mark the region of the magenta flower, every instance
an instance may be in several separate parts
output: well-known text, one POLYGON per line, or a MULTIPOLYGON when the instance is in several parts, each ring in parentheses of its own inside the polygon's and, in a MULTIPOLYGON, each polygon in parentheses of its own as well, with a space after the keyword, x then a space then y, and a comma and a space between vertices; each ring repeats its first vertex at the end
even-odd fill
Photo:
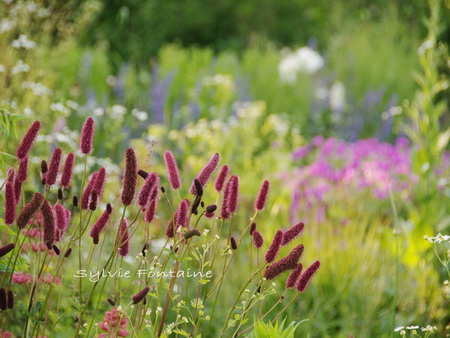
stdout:
POLYGON ((5 224, 6 224, 10 225, 14 223, 16 215, 16 201, 15 197, 14 188, 11 183, 8 182, 6 185, 5 196, 5 207, 4 220, 5 224))
POLYGON ((116 308, 111 309, 113 310, 105 313, 104 321, 99 323, 100 328, 108 334, 99 334, 99 338, 115 337, 117 336, 121 337, 125 337, 130 334, 127 329, 127 325, 128 321, 125 314, 116 308))
POLYGON ((265 255, 265 260, 268 264, 274 261, 279 251, 283 237, 283 232, 280 230, 278 230, 275 235, 273 240, 270 245, 268 250, 265 255))
POLYGON ((48 242, 53 243, 54 238, 55 222, 54 217, 53 210, 50 204, 47 199, 44 198, 42 206, 43 225, 44 233, 44 242, 48 242))
POLYGON ((219 193, 222 189, 226 179, 229 173, 229 169, 230 170, 228 165, 223 165, 215 181, 214 186, 215 190, 219 193))
POLYGON ((80 142, 80 149, 83 154, 89 154, 92 152, 93 148, 93 140, 95 128, 95 124, 93 119, 89 116, 84 123, 82 128, 80 142))
POLYGON ((18 180, 18 178, 16 175, 16 179, 14 181, 14 192, 15 200, 16 204, 19 204, 21 198, 22 182, 18 180))
POLYGON ((175 190, 181 187, 181 180, 177 164, 174 156, 172 152, 170 151, 166 151, 164 157, 165 164, 168 176, 169 182, 173 190, 175 190))
POLYGON ((70 211, 66 209, 63 205, 62 205, 58 203, 54 206, 55 216, 55 241, 60 241, 61 239, 64 235, 66 231, 69 224, 71 215, 70 211))
POLYGON ((157 203, 157 199, 152 199, 150 202, 149 206, 148 206, 144 216, 144 220, 148 223, 151 223, 153 220, 155 216, 156 209, 157 203))
MULTIPOLYGON (((103 232, 102 231, 106 226, 109 220, 110 216, 111 213, 108 211, 108 207, 106 210, 104 210, 102 214, 94 224, 92 227, 90 235, 92 238, 95 231, 96 231, 99 233, 103 232)), ((109 202, 108 205, 110 205, 109 202)))
MULTIPOLYGON (((210 179, 212 175, 217 168, 219 164, 220 160, 220 155, 217 153, 215 153, 204 167, 197 176, 196 178, 200 183, 202 187, 203 188, 204 188, 210 179)), ((193 181, 190 188, 190 193, 194 195, 198 195, 198 193, 195 185, 193 181)))
POLYGON ((75 164, 75 157, 74 153, 69 153, 66 158, 63 169, 62 175, 60 181, 61 186, 65 187, 67 189, 70 185, 72 180, 74 164, 75 164))
POLYGON ((321 261, 317 260, 308 267, 300 277, 297 284, 297 290, 302 293, 305 292, 305 291, 313 277, 320 267, 320 262, 321 261))
POLYGON ((239 177, 234 175, 230 178, 229 194, 228 203, 228 209, 230 213, 234 213, 236 212, 238 207, 239 191, 239 177))
POLYGON ((31 126, 25 135, 21 143, 17 149, 16 152, 16 156, 18 159, 22 159, 26 157, 29 153, 35 140, 40 129, 40 123, 39 121, 35 121, 31 126))
POLYGON ((92 190, 97 192, 98 199, 100 199, 103 193, 106 177, 106 171, 103 167, 99 169, 97 173, 98 173, 96 181, 92 190))
POLYGON ((122 203, 126 206, 130 205, 134 198, 136 188, 137 180, 137 172, 138 170, 136 154, 132 148, 128 148, 126 152, 125 169, 123 181, 123 186, 121 196, 122 203))
POLYGON ((157 174, 156 173, 152 173, 147 177, 145 182, 140 191, 137 204, 140 206, 142 210, 145 210, 148 206, 150 202, 152 195, 156 189, 157 192, 157 187, 159 183, 159 178, 157 174))
POLYGON ((89 180, 87 185, 84 190, 81 199, 81 206, 83 210, 87 210, 89 208, 90 202, 92 196, 92 192, 96 184, 97 179, 98 175, 98 172, 94 172, 91 176, 89 180))
POLYGON ((45 176, 46 180, 46 184, 50 186, 54 184, 55 184, 59 170, 62 155, 62 151, 61 148, 57 147, 54 151, 52 155, 52 157, 49 164, 48 171, 45 176))
POLYGON ((289 255, 281 259, 267 267, 264 273, 264 277, 268 280, 274 279, 275 278, 282 273, 286 271, 295 269, 298 265, 298 261, 303 253, 305 247, 301 244, 293 249, 289 255))

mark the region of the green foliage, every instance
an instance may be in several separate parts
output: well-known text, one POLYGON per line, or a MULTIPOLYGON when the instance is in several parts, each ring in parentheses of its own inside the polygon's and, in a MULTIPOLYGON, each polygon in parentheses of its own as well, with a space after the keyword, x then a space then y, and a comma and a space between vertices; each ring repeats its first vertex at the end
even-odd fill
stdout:
POLYGON ((273 337, 286 338, 292 338, 296 337, 295 333, 298 327, 302 322, 297 323, 291 322, 285 329, 284 327, 286 319, 280 324, 277 320, 274 325, 272 322, 265 323, 259 320, 255 325, 253 333, 253 338, 269 338, 273 337))

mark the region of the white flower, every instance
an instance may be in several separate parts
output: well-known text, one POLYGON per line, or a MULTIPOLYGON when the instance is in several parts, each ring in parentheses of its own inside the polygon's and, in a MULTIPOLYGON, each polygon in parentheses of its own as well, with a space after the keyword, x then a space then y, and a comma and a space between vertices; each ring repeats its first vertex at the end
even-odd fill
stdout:
POLYGON ((103 116, 105 112, 103 108, 102 107, 99 107, 95 108, 93 112, 94 116, 103 116))
POLYGON ((431 243, 438 243, 438 244, 442 242, 449 242, 450 244, 450 235, 443 235, 440 233, 434 237, 430 237, 425 235, 424 238, 425 239, 429 241, 431 243))
POLYGON ((293 84, 297 81, 297 73, 300 72, 305 73, 310 75, 316 72, 321 69, 324 65, 324 59, 321 55, 311 48, 306 46, 307 47, 302 47, 292 53, 288 53, 280 62, 278 68, 279 74, 281 81, 286 83, 293 84))
POLYGON ((339 112, 343 110, 345 106, 346 96, 345 89, 344 85, 340 82, 339 81, 334 83, 333 84, 330 89, 329 96, 329 103, 331 111, 335 111, 339 112))
POLYGON ((0 33, 3 33, 9 31, 13 28, 13 23, 9 20, 5 18, 0 21, 0 33))
POLYGON ((419 329, 419 326, 407 326, 406 329, 410 330, 414 330, 419 329))
POLYGON ((28 72, 30 69, 30 67, 21 60, 18 60, 16 64, 12 69, 12 73, 15 74, 17 74, 23 72, 28 72))
POLYGON ((33 41, 29 40, 27 36, 25 35, 20 35, 19 38, 13 41, 12 44, 13 47, 18 49, 21 48, 28 49, 32 49, 36 47, 36 43, 33 41))
POLYGON ((431 333, 437 330, 437 327, 435 326, 427 325, 426 327, 422 327, 421 330, 425 332, 429 332, 431 333))
POLYGON ((0 73, 4 73, 6 71, 6 67, 4 65, 0 64, 0 73))
POLYGON ((281 60, 278 67, 279 77, 280 75, 280 80, 285 83, 291 84, 295 84, 297 78, 298 66, 296 58, 294 54, 290 54, 281 60))
POLYGON ((53 93, 51 89, 48 88, 40 83, 30 82, 23 82, 22 84, 22 88, 26 88, 31 89, 34 95, 39 96, 47 96, 52 94, 53 93))
POLYGON ((394 328, 394 332, 398 332, 405 328, 405 326, 402 326, 398 327, 395 329, 394 328))
POLYGON ((138 109, 133 109, 132 111, 132 115, 138 119, 139 121, 143 121, 147 120, 148 116, 148 114, 147 113, 143 111, 139 111, 138 109))
POLYGON ((433 47, 435 43, 435 41, 433 40, 426 40, 426 41, 422 43, 422 45, 418 48, 418 52, 420 56, 421 55, 425 53, 425 51, 433 47))
POLYGON ((51 106, 50 106, 53 111, 59 112, 67 116, 70 114, 70 110, 62 103, 52 103, 51 106))
POLYGON ((127 110, 124 106, 120 105, 113 105, 111 108, 111 117, 114 118, 121 118, 126 114, 127 110))

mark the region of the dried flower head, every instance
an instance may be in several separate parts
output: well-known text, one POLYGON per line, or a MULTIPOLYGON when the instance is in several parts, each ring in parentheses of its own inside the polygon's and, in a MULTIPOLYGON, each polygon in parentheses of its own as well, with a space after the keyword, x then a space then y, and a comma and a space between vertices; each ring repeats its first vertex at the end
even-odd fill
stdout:
POLYGON ((217 192, 220 192, 222 189, 224 185, 226 179, 228 175, 230 170, 228 165, 223 165, 214 183, 214 187, 217 192))
POLYGON ((166 151, 164 157, 165 164, 168 176, 169 182, 171 186, 172 189, 175 190, 181 187, 181 180, 178 167, 174 156, 172 152, 170 151, 166 151))
POLYGON ((270 185, 269 181, 265 180, 262 185, 256 199, 254 206, 256 211, 260 211, 264 210, 267 201, 269 190, 270 185))
POLYGON ((46 181, 46 184, 50 186, 56 183, 57 178, 59 171, 60 164, 62 156, 62 152, 61 148, 57 147, 54 151, 51 158, 49 165, 48 170, 45 177, 46 181))
POLYGON ((305 291, 313 277, 320 267, 320 261, 318 260, 314 262, 304 271, 304 272, 300 277, 297 284, 297 290, 302 293, 305 292, 305 291))
POLYGON ((121 196, 122 203, 126 206, 130 205, 134 198, 136 188, 137 178, 137 160, 135 152, 132 148, 128 148, 126 152, 125 169, 123 181, 123 186, 121 196))
POLYGON ((63 169, 62 175, 60 181, 61 186, 65 187, 66 189, 70 186, 72 179, 73 174, 73 170, 75 163, 75 157, 74 153, 69 153, 66 158, 63 169))
POLYGON ((280 249, 283 236, 283 232, 280 230, 278 230, 275 235, 274 238, 271 243, 268 250, 265 255, 265 260, 268 264, 274 261, 280 249))
POLYGON ((22 159, 26 157, 29 153, 35 140, 40 129, 40 123, 39 121, 35 121, 31 126, 25 135, 21 143, 17 149, 16 152, 16 156, 18 159, 22 159))
POLYGON ((6 224, 10 225, 14 223, 16 215, 16 202, 14 189, 13 185, 9 182, 6 183, 5 194, 5 207, 4 220, 5 224, 6 224))
MULTIPOLYGON (((210 179, 212 175, 217 168, 219 164, 220 160, 220 155, 216 152, 210 159, 197 176, 196 178, 199 182, 204 189, 206 185, 210 179)), ((190 188, 190 193, 194 195, 198 195, 197 189, 195 185, 194 181, 193 181, 190 188)))
POLYGON ((92 152, 93 148, 93 140, 95 128, 95 124, 93 119, 89 116, 84 123, 82 128, 80 142, 80 149, 83 154, 89 154, 92 152))

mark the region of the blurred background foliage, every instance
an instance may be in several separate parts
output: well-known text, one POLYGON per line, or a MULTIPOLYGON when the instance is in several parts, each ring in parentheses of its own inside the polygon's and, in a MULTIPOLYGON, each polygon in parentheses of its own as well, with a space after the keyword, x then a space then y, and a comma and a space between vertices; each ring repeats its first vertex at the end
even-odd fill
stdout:
MULTIPOLYGON (((219 152, 234 174, 241 176, 242 192, 237 227, 251 217, 253 200, 263 178, 273 181, 270 204, 258 225, 267 240, 274 234, 274 222, 287 228, 292 221, 307 220, 304 241, 309 261, 320 257, 323 267, 309 291, 290 309, 288 320, 310 319, 298 327, 296 336, 332 337, 349 335, 381 337, 391 335, 397 254, 400 258, 400 284, 396 314, 396 324, 437 324, 442 332, 450 319, 448 295, 450 291, 441 285, 445 275, 434 259, 431 245, 421 237, 450 230, 449 76, 450 2, 433 0, 314 1, 308 0, 270 1, 194 0, 28 1, 1 0, 0 13, 0 161, 2 177, 14 161, 16 143, 34 118, 42 121, 43 129, 30 164, 38 177, 40 161, 58 144, 66 153, 77 148, 79 128, 87 116, 93 116, 97 126, 91 170, 104 165, 111 174, 106 196, 112 200, 120 189, 120 176, 124 150, 131 144, 138 150, 142 168, 165 173, 161 156, 166 149, 172 149, 182 170, 183 182, 189 182, 212 153, 219 152), (397 180, 406 184, 392 193, 399 213, 399 226, 394 234, 394 214, 388 195, 378 196, 372 192, 397 180), (306 51, 310 68, 298 69, 297 61, 306 51), (365 177, 360 186, 347 178, 365 177), (369 151, 358 150, 368 137, 369 151), (393 169, 389 164, 390 155, 398 166, 393 169), (400 251, 396 252, 395 237, 400 240, 400 251)), ((25 188, 30 192, 37 190, 38 179, 25 188)), ((239 283, 239 275, 231 277, 229 284, 239 283)))

